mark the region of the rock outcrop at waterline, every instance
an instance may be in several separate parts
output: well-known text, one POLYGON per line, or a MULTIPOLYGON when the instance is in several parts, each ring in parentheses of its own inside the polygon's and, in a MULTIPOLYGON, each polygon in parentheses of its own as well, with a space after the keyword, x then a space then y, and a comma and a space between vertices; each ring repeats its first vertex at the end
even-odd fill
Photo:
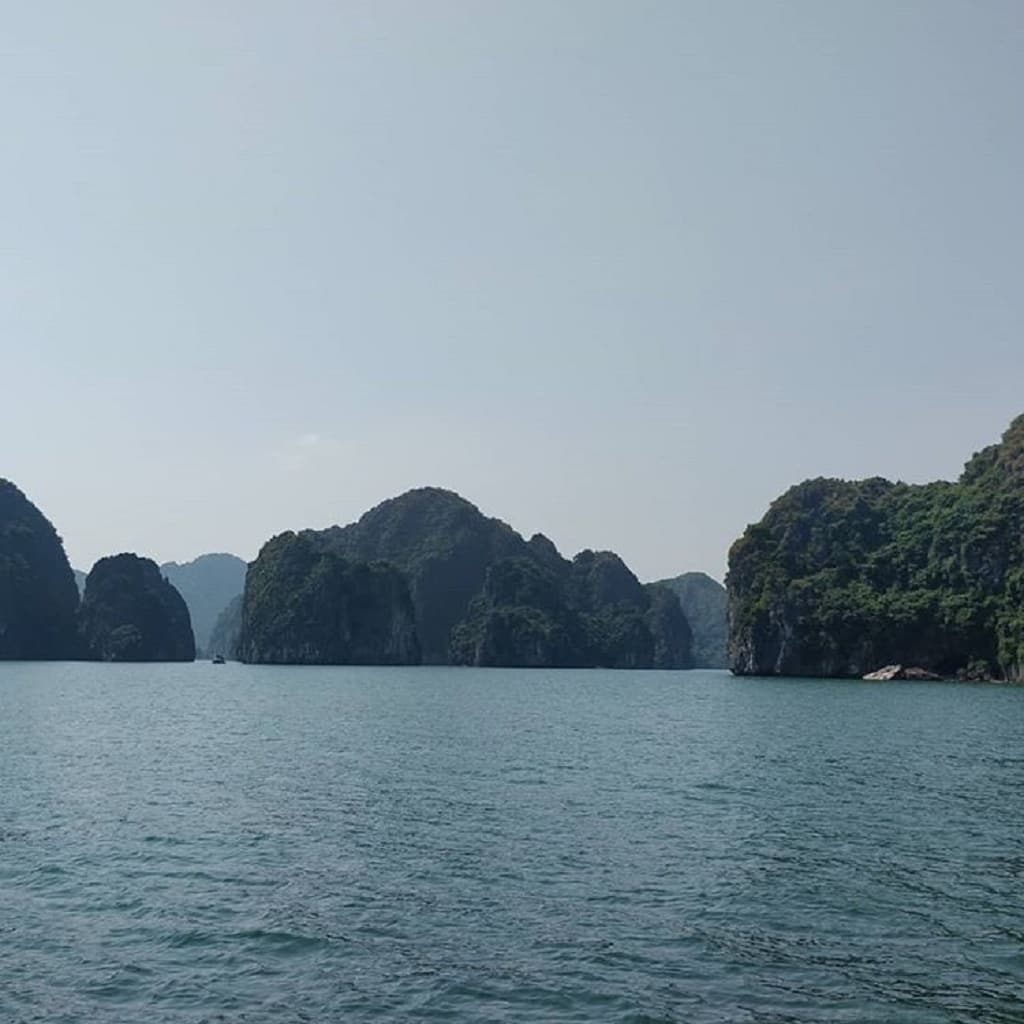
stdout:
POLYGON ((181 595, 161 574, 155 562, 128 552, 99 560, 88 575, 79 615, 79 632, 84 655, 94 660, 116 662, 192 661, 195 657, 195 646, 188 609, 181 595))
POLYGON ((916 666, 907 667, 898 664, 885 666, 872 672, 866 673, 862 678, 867 681, 937 681, 943 678, 938 674, 916 666))
POLYGON ((60 538, 51 523, 13 483, 0 479, 0 660, 54 660, 74 657, 77 652, 76 617, 79 600, 77 586, 60 538))
POLYGON ((267 664, 367 664, 394 665, 419 663, 421 655, 413 608, 404 577, 392 566, 353 561, 318 545, 313 538, 288 532, 275 537, 264 546, 248 570, 241 608, 241 626, 236 652, 242 661, 267 664))
POLYGON ((977 453, 967 464, 959 481, 910 486, 877 478, 854 482, 831 479, 806 480, 775 501, 761 522, 751 526, 733 546, 729 558, 730 666, 734 673, 859 677, 887 664, 913 665, 945 677, 1024 679, 1024 415, 1013 422, 1000 443, 977 453))

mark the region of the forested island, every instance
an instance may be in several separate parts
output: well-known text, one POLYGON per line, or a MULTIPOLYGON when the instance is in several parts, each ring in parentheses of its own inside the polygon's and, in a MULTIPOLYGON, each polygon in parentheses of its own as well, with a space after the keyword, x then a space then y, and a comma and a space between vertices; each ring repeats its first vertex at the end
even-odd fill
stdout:
POLYGON ((688 668, 692 665, 690 628, 677 598, 668 588, 641 584, 619 557, 610 552, 583 551, 571 560, 563 558, 551 541, 538 533, 528 541, 502 521, 484 516, 473 504, 451 491, 429 487, 416 489, 377 505, 350 526, 283 534, 269 541, 249 568, 242 603, 229 611, 218 628, 242 661, 278 663, 414 663, 526 667, 688 668), (227 629, 236 620, 239 638, 233 644, 227 629))
POLYGON ((189 615, 185 602, 152 561, 128 553, 100 560, 86 578, 82 597, 60 539, 52 524, 13 483, 0 479, 0 660, 191 661, 196 652, 189 615))
POLYGON ((948 678, 1024 680, 1024 418, 1016 418, 999 442, 972 456, 958 481, 911 485, 876 478, 860 481, 813 479, 797 485, 776 500, 760 522, 749 527, 730 550, 727 582, 730 620, 729 661, 732 672, 743 675, 860 676, 886 666, 913 666, 948 678))
POLYGON ((253 663, 290 664, 438 664, 521 667, 692 668, 694 637, 674 587, 642 583, 614 552, 585 550, 569 560, 541 533, 527 540, 501 520, 484 516, 473 504, 453 492, 433 487, 419 488, 379 504, 350 526, 285 533, 268 540, 251 566, 225 554, 203 556, 185 564, 155 562, 128 552, 99 560, 88 575, 72 571, 55 528, 13 483, 0 483, 0 658, 130 661, 194 660, 197 650, 195 622, 207 651, 253 663))
POLYGON ((1024 419, 1021 415, 998 442, 971 457, 958 481, 913 485, 876 478, 859 481, 818 478, 796 485, 772 503, 763 520, 750 526, 730 550, 727 589, 696 572, 644 585, 614 552, 585 550, 569 560, 541 533, 527 539, 452 491, 425 486, 380 503, 351 525, 283 533, 269 540, 249 567, 232 555, 212 555, 162 566, 130 553, 102 559, 77 581, 55 528, 14 484, 0 479, 0 659, 191 660, 196 656, 195 620, 209 651, 256 664, 436 664, 519 667, 679 668, 728 666, 737 675, 767 675, 1024 680, 1024 419), (181 581, 186 600, 168 577, 181 581))
POLYGON ((93 661, 193 661, 196 651, 188 608, 180 593, 162 574, 154 561, 129 553, 99 559, 88 575, 78 615, 78 630, 82 646, 81 654, 93 661))

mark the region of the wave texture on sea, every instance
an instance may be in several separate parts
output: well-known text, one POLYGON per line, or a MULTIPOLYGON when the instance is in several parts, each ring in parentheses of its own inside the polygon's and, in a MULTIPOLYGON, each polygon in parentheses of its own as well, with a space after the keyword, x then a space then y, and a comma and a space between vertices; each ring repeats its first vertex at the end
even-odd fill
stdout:
POLYGON ((307 669, 196 665, 1 664, 0 669, 0 1020, 14 1024, 161 1024, 397 1021, 819 1024, 1019 1023, 1024 1020, 1024 688, 937 684, 735 679, 724 673, 395 669, 307 669))

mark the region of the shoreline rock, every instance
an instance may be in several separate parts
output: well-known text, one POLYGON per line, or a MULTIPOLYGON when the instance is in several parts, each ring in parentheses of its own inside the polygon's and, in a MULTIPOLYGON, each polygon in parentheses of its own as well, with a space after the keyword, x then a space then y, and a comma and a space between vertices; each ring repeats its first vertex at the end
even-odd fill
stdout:
POLYGON ((899 664, 891 664, 863 675, 862 679, 866 681, 940 681, 945 677, 917 666, 905 667, 899 664))

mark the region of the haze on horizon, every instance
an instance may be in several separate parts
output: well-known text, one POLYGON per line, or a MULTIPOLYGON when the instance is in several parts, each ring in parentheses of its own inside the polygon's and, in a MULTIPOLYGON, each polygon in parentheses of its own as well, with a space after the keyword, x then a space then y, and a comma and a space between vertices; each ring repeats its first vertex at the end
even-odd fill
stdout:
POLYGON ((284 529, 349 522, 377 501, 425 483, 452 488, 527 535, 542 530, 568 555, 584 547, 615 549, 645 580, 700 568, 721 579, 729 544, 789 485, 808 476, 953 478, 971 452, 994 441, 1024 406, 1022 325, 1024 10, 1018 2, 843 3, 775 2, 385 2, 57 3, 9 8, 3 37, 0 292, 4 379, 1 475, 14 480, 57 526, 76 567, 122 549, 178 562, 218 549, 252 558, 265 538, 284 529))

